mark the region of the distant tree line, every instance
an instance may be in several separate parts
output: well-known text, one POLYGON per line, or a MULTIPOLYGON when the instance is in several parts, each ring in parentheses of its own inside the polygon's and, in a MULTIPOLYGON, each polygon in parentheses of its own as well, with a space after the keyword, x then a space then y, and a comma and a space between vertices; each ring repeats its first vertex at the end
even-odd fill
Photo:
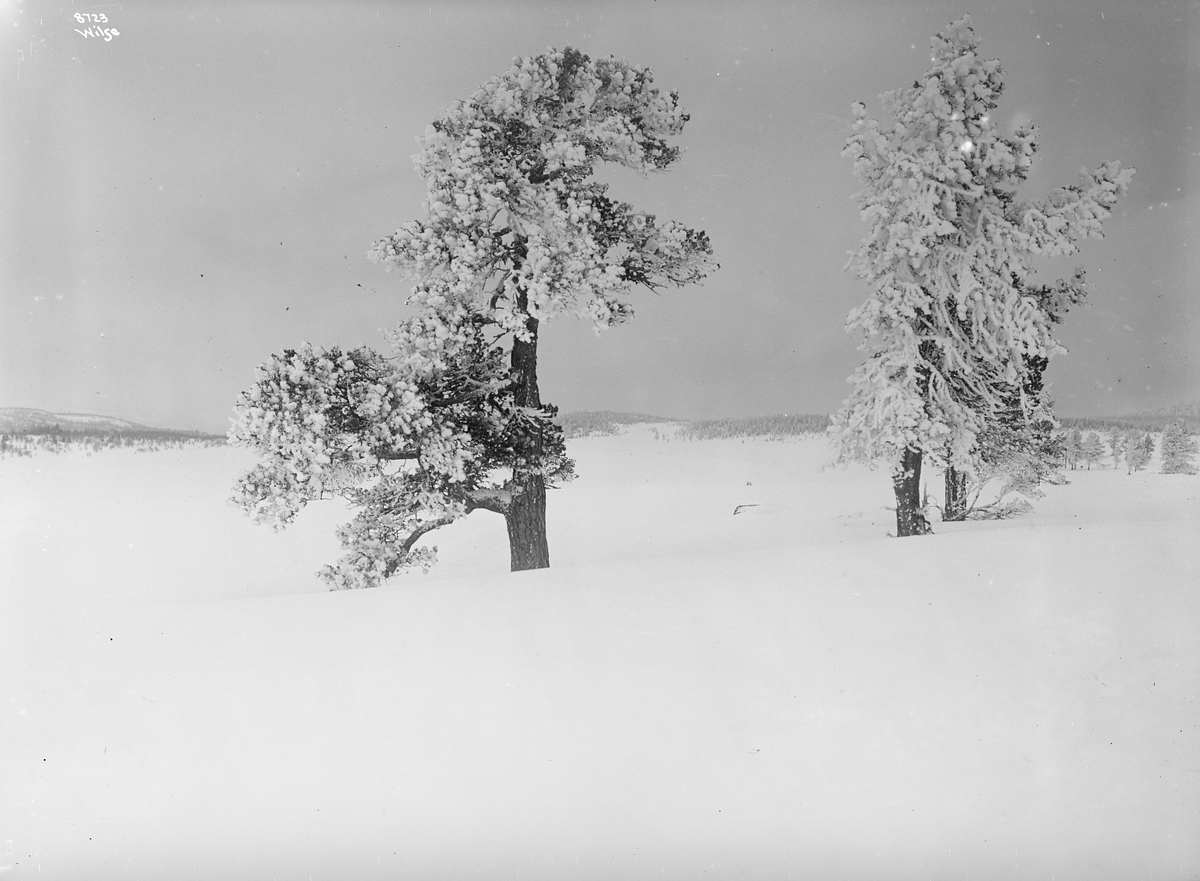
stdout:
POLYGON ((562 427, 566 438, 618 434, 623 426, 637 424, 673 424, 679 426, 676 437, 683 440, 695 440, 751 437, 776 438, 822 434, 829 428, 830 420, 828 414, 787 414, 763 416, 723 418, 706 420, 685 420, 613 411, 584 411, 556 415, 555 421, 562 427))
POLYGON ((1178 424, 1189 434, 1200 434, 1200 414, 1168 411, 1161 413, 1155 413, 1116 417, 1058 417, 1059 424, 1066 430, 1076 429, 1104 433, 1120 431, 1140 430, 1144 432, 1162 433, 1169 425, 1178 424))
POLYGON ((129 448, 144 452, 194 445, 207 446, 220 446, 226 443, 225 436, 193 431, 183 431, 163 429, 91 430, 85 428, 65 430, 57 425, 14 432, 0 433, 0 457, 9 456, 13 457, 30 456, 37 452, 60 453, 75 451, 99 452, 103 450, 129 448))
POLYGON ((605 411, 587 411, 556 414, 554 421, 561 426, 566 439, 598 435, 613 435, 619 433, 621 426, 636 424, 663 423, 672 423, 678 421, 673 419, 648 415, 604 410, 605 411))
POLYGON ((783 414, 770 416, 705 420, 687 422, 682 425, 678 433, 679 439, 692 440, 755 437, 777 438, 821 434, 828 430, 830 417, 824 414, 783 414))

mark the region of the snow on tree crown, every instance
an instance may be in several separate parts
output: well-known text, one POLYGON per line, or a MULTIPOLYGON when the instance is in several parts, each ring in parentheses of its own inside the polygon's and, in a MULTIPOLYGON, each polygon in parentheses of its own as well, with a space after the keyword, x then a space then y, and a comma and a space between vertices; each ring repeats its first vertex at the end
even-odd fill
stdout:
POLYGON ((847 266, 870 285, 869 299, 850 313, 846 329, 862 333, 867 360, 850 379, 856 388, 835 421, 841 459, 894 459, 909 447, 969 469, 976 436, 1012 388, 1020 386, 1024 366, 1063 351, 1051 332, 1055 312, 1043 310, 1030 279, 1035 255, 1073 254, 1084 237, 1101 237, 1101 225, 1134 173, 1108 161, 1092 172, 1082 170, 1080 184, 1055 190, 1042 199, 1017 201, 1016 186, 1026 179, 1038 146, 1036 128, 1024 123, 1009 137, 1000 136, 991 115, 1005 87, 1001 62, 982 60, 969 17, 962 17, 932 38, 932 67, 910 87, 886 92, 879 97, 888 117, 883 122, 870 118, 862 101, 853 104, 853 132, 843 152, 866 187, 855 196, 869 231, 847 266))
POLYGON ((417 281, 409 305, 426 307, 452 334, 467 313, 482 314, 506 331, 524 335, 526 316, 541 318, 568 311, 592 320, 598 328, 622 322, 633 314, 624 297, 636 283, 652 288, 698 281, 714 268, 707 236, 672 221, 658 223, 653 216, 606 197, 607 185, 588 181, 599 162, 613 162, 642 174, 666 169, 681 153, 666 140, 680 133, 687 119, 674 92, 664 94, 654 87, 651 71, 614 58, 594 60, 569 47, 515 60, 509 72, 490 80, 428 128, 414 164, 427 183, 426 220, 409 222, 375 245, 369 256, 389 269, 398 268, 417 281))

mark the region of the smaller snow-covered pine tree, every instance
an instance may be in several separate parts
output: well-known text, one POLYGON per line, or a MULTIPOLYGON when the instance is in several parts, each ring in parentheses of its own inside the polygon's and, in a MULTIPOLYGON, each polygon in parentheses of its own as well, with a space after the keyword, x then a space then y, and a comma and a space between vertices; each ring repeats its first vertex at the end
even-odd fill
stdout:
POLYGON ((1108 438, 1108 445, 1110 449, 1113 460, 1113 466, 1115 470, 1120 467, 1122 457, 1129 443, 1127 433, 1119 429, 1113 429, 1108 438))
POLYGON ((1087 469, 1090 470, 1092 464, 1099 461, 1104 455, 1104 446, 1099 436, 1096 432, 1088 432, 1083 438, 1080 449, 1080 457, 1087 465, 1087 469))
POLYGON ((1154 451, 1154 439, 1152 434, 1133 431, 1126 436, 1124 448, 1128 474, 1143 470, 1147 467, 1154 451))
POLYGON ((1082 433, 1080 429, 1075 428, 1066 433, 1065 442, 1065 453, 1067 464, 1071 470, 1075 470, 1080 457, 1080 450, 1082 442, 1082 433))
POLYGON ((1166 474, 1197 474, 1197 469, 1195 462, 1198 445, 1196 439, 1190 436, 1180 423, 1171 423, 1164 431, 1161 443, 1161 451, 1162 463, 1160 471, 1166 474))

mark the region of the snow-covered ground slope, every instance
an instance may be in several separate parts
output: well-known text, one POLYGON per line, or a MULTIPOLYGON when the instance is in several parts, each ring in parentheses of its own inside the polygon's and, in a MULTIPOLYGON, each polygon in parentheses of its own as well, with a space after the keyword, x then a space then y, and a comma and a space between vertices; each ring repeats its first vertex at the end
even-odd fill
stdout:
POLYGON ((313 506, 283 534, 254 525, 224 499, 249 454, 228 447, 0 459, 0 877, 328 879, 904 878, 1195 878, 1200 876, 1200 502, 1200 477, 1077 470, 1021 520, 938 525, 934 536, 894 540, 887 475, 862 469, 823 471, 824 441, 663 441, 643 425, 622 435, 570 441, 582 477, 550 498, 551 570, 510 575, 502 519, 483 511, 435 535, 443 560, 430 575, 407 575, 378 590, 328 594, 313 573, 340 553, 332 533, 344 510, 313 506))

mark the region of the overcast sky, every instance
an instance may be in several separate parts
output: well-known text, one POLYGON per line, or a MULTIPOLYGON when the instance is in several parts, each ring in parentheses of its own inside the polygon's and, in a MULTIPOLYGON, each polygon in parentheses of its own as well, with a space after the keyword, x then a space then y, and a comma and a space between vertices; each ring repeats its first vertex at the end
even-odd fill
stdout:
POLYGON ((1077 169, 1115 158, 1138 169, 1130 192, 1105 227, 1106 240, 1087 243, 1081 254, 1038 264, 1042 280, 1068 276, 1077 263, 1089 268, 1091 306, 1073 311, 1060 332, 1071 353, 1053 361, 1049 375, 1060 414, 1112 414, 1200 399, 1200 302, 1196 259, 1200 42, 1196 4, 1139 0, 991 2, 868 2, 328 3, 119 2, 96 5, 0 0, 0 405, 104 413, 154 425, 224 431, 235 398, 270 352, 301 343, 385 346, 380 331, 399 318, 410 283, 365 259, 371 243, 420 213, 424 189, 410 162, 426 125, 518 56, 566 45, 651 66, 660 88, 677 91, 692 118, 679 141, 685 155, 665 176, 609 173, 615 194, 639 207, 708 231, 722 269, 701 286, 638 295, 634 321, 598 336, 576 319, 559 318, 542 329, 542 397, 566 410, 615 409, 691 418, 835 410, 860 355, 843 322, 866 288, 842 268, 866 230, 851 198, 859 185, 841 152, 855 99, 878 115, 878 93, 909 84, 929 67, 929 36, 964 12, 971 13, 985 56, 1002 60, 1008 89, 997 114, 1004 131, 1028 117, 1041 127, 1042 147, 1025 194, 1075 182, 1077 169), (105 14, 111 38, 84 35, 75 13, 105 14))

